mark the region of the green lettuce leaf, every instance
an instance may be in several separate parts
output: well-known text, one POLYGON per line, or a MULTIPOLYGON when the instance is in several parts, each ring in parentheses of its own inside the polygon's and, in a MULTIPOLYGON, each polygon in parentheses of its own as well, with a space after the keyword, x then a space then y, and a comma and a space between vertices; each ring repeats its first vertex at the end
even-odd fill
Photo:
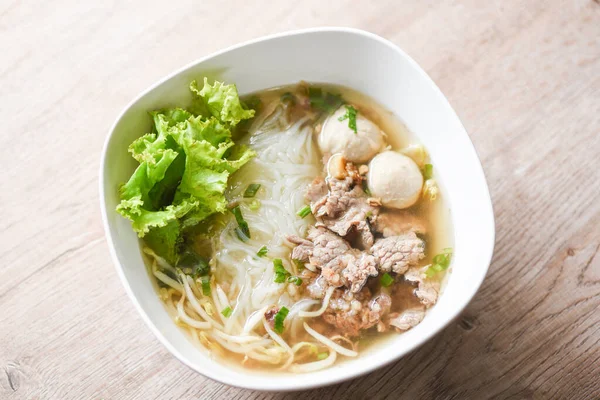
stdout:
POLYGON ((231 130, 219 122, 216 118, 212 117, 206 120, 201 117, 191 117, 186 121, 184 137, 200 141, 205 141, 211 144, 212 146, 217 147, 222 143, 231 139, 231 130))
POLYGON ((197 82, 193 81, 190 85, 190 90, 197 95, 201 97, 209 112, 216 118, 223 122, 229 123, 233 126, 237 125, 241 120, 253 118, 255 111, 251 109, 245 109, 240 101, 236 86, 234 84, 226 85, 221 82, 215 81, 213 85, 208 84, 207 78, 204 78, 204 85, 201 91, 198 88, 197 82))
POLYGON ((186 110, 181 108, 176 108, 172 109, 166 109, 159 112, 154 112, 150 115, 156 116, 161 115, 168 126, 173 126, 179 123, 183 123, 193 116, 193 114, 186 110))
POLYGON ((227 200, 224 195, 229 176, 255 156, 254 151, 243 146, 238 146, 231 140, 232 134, 231 130, 240 120, 251 118, 254 114, 254 110, 247 110, 242 107, 235 85, 225 85, 219 82, 209 86, 205 78, 205 87, 199 91, 194 81, 189 88, 203 100, 211 115, 195 115, 190 111, 180 108, 158 110, 150 113, 154 123, 154 132, 142 136, 129 145, 129 152, 140 164, 120 192, 121 201, 116 210, 132 222, 132 227, 157 254, 176 265, 181 252, 186 231, 198 224, 213 214, 226 212, 227 200))
POLYGON ((190 200, 180 202, 179 204, 169 205, 162 210, 154 211, 148 210, 144 208, 144 203, 139 197, 135 197, 127 200, 122 200, 117 209, 121 214, 131 220, 133 228, 141 238, 153 228, 158 228, 166 226, 171 221, 179 219, 198 206, 199 202, 190 200))
POLYGON ((183 244, 182 228, 178 220, 174 219, 169 221, 164 227, 150 230, 149 233, 145 235, 144 240, 149 247, 153 249, 154 252, 164 258, 171 263, 176 264, 182 249, 183 244))
MULTIPOLYGON (((176 151, 169 149, 163 148, 157 150, 148 160, 142 161, 126 184, 121 187, 121 200, 131 200, 138 199, 142 202, 146 209, 151 210, 149 193, 156 184, 164 179, 166 172, 178 155, 176 151)), ((132 207, 137 201, 131 203, 132 207)))
POLYGON ((180 192, 196 197, 203 197, 203 204, 215 212, 225 212, 227 203, 223 194, 226 189, 229 175, 237 170, 255 156, 255 152, 247 148, 230 152, 236 157, 231 159, 222 158, 229 148, 235 147, 231 141, 222 143, 216 148, 206 141, 201 141, 185 138, 182 144, 187 157, 185 169, 179 187, 180 192))

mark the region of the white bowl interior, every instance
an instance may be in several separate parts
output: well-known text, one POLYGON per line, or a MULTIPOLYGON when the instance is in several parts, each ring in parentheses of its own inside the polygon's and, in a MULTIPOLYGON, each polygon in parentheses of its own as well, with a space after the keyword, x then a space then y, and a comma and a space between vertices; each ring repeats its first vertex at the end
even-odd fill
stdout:
POLYGON ((307 388, 332 383, 370 371, 411 351, 439 331, 462 311, 474 295, 484 278, 492 255, 494 240, 494 223, 490 197, 482 168, 471 143, 459 119, 441 92, 416 63, 394 45, 374 35, 356 30, 331 28, 294 32, 261 39, 231 48, 186 67, 155 85, 131 103, 117 121, 106 142, 101 169, 101 205, 110 249, 118 271, 128 292, 147 324, 168 349, 184 363, 206 376, 231 385, 264 390, 283 390, 307 388), (188 83, 195 78, 201 80, 204 75, 237 84, 240 94, 300 81, 325 82, 351 87, 375 99, 386 108, 394 112, 424 144, 430 153, 436 172, 445 189, 445 201, 451 210, 454 232, 455 252, 447 286, 437 305, 432 308, 422 323, 413 329, 363 353, 356 359, 341 363, 329 369, 304 375, 282 374, 274 380, 272 374, 235 368, 212 359, 192 344, 167 314, 152 285, 141 257, 138 240, 129 223, 114 211, 118 201, 118 185, 126 181, 135 167, 135 163, 126 150, 131 141, 150 130, 151 122, 147 112, 157 108, 184 104, 189 101, 188 83))

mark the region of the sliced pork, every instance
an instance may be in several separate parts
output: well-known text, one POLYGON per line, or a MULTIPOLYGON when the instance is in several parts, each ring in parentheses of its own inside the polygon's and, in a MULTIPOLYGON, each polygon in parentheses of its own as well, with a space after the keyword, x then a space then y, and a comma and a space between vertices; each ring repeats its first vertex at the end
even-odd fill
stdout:
POLYGON ((408 269, 404 275, 404 279, 414 284, 417 286, 414 293, 422 304, 429 308, 436 303, 440 289, 440 281, 427 279, 425 272, 429 266, 426 267, 420 268, 415 267, 408 269))
POLYGON ((320 269, 326 284, 336 287, 345 286, 355 293, 360 291, 370 276, 376 276, 378 272, 376 259, 371 255, 352 248, 346 241, 323 227, 310 228, 307 239, 302 239, 294 236, 288 237, 289 241, 299 245, 292 251, 292 258, 307 262, 320 269))
POLYGON ((335 258, 345 253, 351 249, 349 243, 334 233, 322 227, 310 227, 306 240, 295 236, 287 236, 288 241, 298 245, 292 252, 292 258, 304 262, 309 262, 313 265, 321 268, 335 258))
POLYGON ((399 210, 397 211, 387 211, 379 214, 374 224, 374 229, 385 237, 396 236, 407 232, 412 231, 418 234, 427 234, 427 227, 425 221, 406 210, 399 210))
POLYGON ((398 274, 403 274, 410 266, 417 265, 420 260, 424 258, 425 242, 417 237, 414 232, 409 232, 404 234, 396 236, 392 236, 377 240, 371 248, 371 253, 377 260, 380 270, 386 272, 394 272, 398 274))
POLYGON ((396 328, 401 331, 405 331, 410 329, 414 327, 420 323, 423 319, 425 315, 425 311, 424 308, 417 308, 415 309, 409 309, 404 311, 400 313, 390 313, 389 318, 389 325, 396 328))
POLYGON ((388 313, 391 305, 391 299, 387 294, 381 293, 372 296, 371 291, 365 287, 359 293, 354 293, 348 290, 337 289, 331 297, 328 308, 323 315, 323 320, 339 329, 344 336, 355 337, 359 335, 361 330, 370 328, 378 324, 386 313, 388 313))
POLYGON ((326 182, 318 176, 307 189, 306 197, 311 203, 311 210, 317 221, 317 226, 325 227, 343 237, 352 232, 357 232, 360 245, 364 248, 370 247, 375 240, 370 228, 370 224, 374 223, 379 212, 379 205, 367 196, 361 186, 362 178, 357 169, 352 163, 345 163, 345 177, 341 179, 331 178, 326 182))

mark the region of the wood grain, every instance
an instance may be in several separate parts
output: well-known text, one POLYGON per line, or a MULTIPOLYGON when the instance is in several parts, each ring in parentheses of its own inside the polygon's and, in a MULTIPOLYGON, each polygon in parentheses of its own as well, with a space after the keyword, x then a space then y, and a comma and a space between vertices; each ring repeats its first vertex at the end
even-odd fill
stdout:
POLYGON ((294 399, 351 398, 522 399, 600 399, 600 101, 600 4, 594 0, 476 1, 379 1, 377 6, 345 0, 292 2, 182 1, 165 3, 135 2, 87 2, 68 0, 45 2, 7 0, 0 3, 0 113, 2 124, 0 142, 0 399, 294 399), (485 283, 462 317, 425 345, 394 364, 369 375, 336 386, 300 393, 261 393, 232 388, 211 381, 183 366, 164 349, 142 323, 118 280, 109 257, 99 214, 97 174, 103 140, 116 115, 134 95, 172 70, 227 45, 274 32, 321 25, 341 25, 367 29, 392 40, 414 57, 439 85, 462 118, 481 157, 493 197, 497 227, 496 252, 485 283))

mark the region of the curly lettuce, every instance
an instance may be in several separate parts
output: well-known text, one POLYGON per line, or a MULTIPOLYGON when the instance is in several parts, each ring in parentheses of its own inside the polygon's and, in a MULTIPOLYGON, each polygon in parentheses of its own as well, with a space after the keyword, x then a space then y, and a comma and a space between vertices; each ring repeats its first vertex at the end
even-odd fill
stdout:
POLYGON ((244 109, 235 86, 216 82, 211 86, 205 78, 203 87, 200 91, 195 80, 190 85, 190 90, 196 98, 204 104, 210 115, 200 115, 181 108, 166 109, 151 112, 155 132, 146 134, 135 140, 129 147, 129 151, 139 165, 128 181, 120 189, 120 203, 117 207, 117 211, 132 222, 132 227, 156 253, 172 263, 177 263, 184 239, 185 230, 201 222, 212 214, 225 212, 227 204, 224 194, 229 176, 256 155, 250 148, 237 145, 232 141, 232 130, 240 121, 254 117, 254 110, 244 109))
POLYGON ((242 120, 254 117, 254 110, 244 108, 239 98, 235 85, 226 85, 223 83, 215 81, 212 86, 208 84, 207 78, 204 78, 204 87, 199 91, 196 81, 193 81, 190 86, 191 91, 201 97, 207 109, 213 116, 221 121, 227 122, 236 126, 242 120))

